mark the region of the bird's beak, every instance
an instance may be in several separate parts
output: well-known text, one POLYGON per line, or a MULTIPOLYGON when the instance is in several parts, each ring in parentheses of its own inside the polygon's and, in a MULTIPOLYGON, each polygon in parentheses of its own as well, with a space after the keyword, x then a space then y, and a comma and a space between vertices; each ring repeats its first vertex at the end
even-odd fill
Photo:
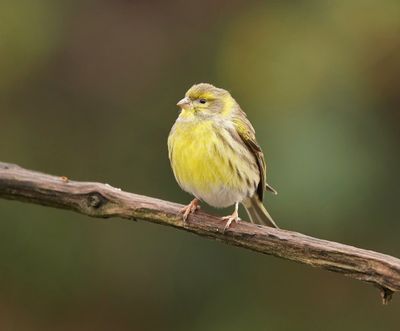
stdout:
POLYGON ((189 108, 187 107, 191 104, 191 100, 187 97, 184 98, 177 103, 177 106, 181 108, 182 109, 189 108))

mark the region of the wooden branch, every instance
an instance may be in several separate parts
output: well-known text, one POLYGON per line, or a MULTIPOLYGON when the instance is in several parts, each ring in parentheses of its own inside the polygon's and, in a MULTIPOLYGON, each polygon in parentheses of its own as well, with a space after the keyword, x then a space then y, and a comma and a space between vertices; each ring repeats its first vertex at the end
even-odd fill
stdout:
POLYGON ((190 217, 185 224, 179 211, 183 206, 178 204, 122 191, 106 184, 72 181, 64 177, 58 177, 24 169, 15 165, 0 162, 0 198, 29 202, 59 208, 72 210, 89 216, 102 218, 117 217, 134 220, 140 219, 155 223, 172 226, 233 245, 243 247, 255 251, 283 258, 340 273, 352 278, 371 283, 378 287, 381 291, 383 303, 387 303, 394 292, 400 291, 400 260, 394 257, 375 252, 325 240, 315 238, 294 232, 241 222, 232 226, 228 231, 222 233, 225 222, 219 218, 200 211, 190 217))

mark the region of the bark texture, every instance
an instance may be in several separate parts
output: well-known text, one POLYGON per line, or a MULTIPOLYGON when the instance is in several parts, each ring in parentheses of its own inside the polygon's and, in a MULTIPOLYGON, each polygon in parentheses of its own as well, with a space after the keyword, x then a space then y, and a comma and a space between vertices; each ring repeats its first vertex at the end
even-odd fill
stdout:
POLYGON ((107 184, 72 181, 67 178, 49 175, 34 171, 24 169, 16 165, 5 163, 0 163, 0 198, 15 200, 70 210, 93 217, 104 218, 117 217, 134 220, 139 219, 159 224, 171 226, 233 245, 249 249, 258 252, 294 261, 340 273, 349 277, 373 284, 380 289, 383 303, 387 303, 394 292, 400 291, 400 260, 394 257, 376 252, 330 241, 315 238, 295 232, 242 222, 234 225, 223 234, 225 222, 219 218, 200 211, 190 216, 187 222, 183 222, 180 212, 183 205, 122 191, 107 184))

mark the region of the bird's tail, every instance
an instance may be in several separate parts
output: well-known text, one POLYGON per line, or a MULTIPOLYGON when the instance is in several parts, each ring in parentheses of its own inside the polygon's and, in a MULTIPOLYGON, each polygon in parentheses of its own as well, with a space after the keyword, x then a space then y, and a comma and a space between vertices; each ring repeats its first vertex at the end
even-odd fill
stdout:
POLYGON ((268 226, 276 228, 279 228, 266 209, 263 204, 260 200, 257 195, 254 195, 253 197, 246 200, 243 204, 247 212, 251 222, 254 223, 268 226))

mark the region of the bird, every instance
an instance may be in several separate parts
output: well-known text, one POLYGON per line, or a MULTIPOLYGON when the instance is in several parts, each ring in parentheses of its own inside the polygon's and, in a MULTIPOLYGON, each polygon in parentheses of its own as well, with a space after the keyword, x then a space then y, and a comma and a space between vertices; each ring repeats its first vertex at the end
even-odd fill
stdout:
POLYGON ((176 181, 183 190, 194 196, 193 200, 181 210, 185 223, 190 215, 200 208, 202 200, 212 207, 225 208, 234 205, 234 210, 232 214, 221 218, 226 221, 223 231, 227 230, 233 224, 240 220, 238 210, 240 204, 244 205, 251 223, 259 224, 279 228, 262 203, 265 190, 277 194, 276 190, 266 182, 266 165, 263 152, 255 137, 255 131, 246 114, 227 90, 216 87, 208 83, 200 83, 192 86, 177 104, 181 112, 172 127, 168 137, 168 152, 170 162, 176 181))

